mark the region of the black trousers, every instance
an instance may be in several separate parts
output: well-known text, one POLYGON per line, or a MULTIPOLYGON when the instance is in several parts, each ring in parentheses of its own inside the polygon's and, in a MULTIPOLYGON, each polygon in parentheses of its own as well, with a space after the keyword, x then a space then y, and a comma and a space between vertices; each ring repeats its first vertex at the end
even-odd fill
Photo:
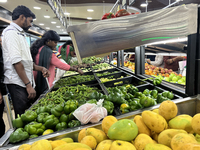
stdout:
POLYGON ((3 118, 4 104, 3 100, 2 103, 0 105, 0 129, 1 127, 0 132, 0 138, 4 135, 5 131, 5 124, 3 118))
POLYGON ((10 93, 13 104, 14 109, 15 113, 15 117, 16 119, 18 114, 20 115, 24 113, 26 109, 27 109, 31 106, 32 100, 31 102, 28 98, 28 94, 26 90, 26 88, 20 86, 15 84, 7 84, 7 86, 9 93, 10 93))

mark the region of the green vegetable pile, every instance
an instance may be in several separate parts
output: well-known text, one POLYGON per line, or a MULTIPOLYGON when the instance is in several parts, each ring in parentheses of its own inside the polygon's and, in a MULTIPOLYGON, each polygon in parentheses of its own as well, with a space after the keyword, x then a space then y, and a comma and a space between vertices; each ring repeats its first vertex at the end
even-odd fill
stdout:
POLYGON ((54 88, 57 88, 62 87, 68 85, 75 84, 83 82, 90 81, 95 79, 94 75, 75 75, 77 76, 72 76, 60 79, 60 80, 56 82, 54 88))
POLYGON ((114 68, 107 63, 102 63, 98 64, 94 66, 91 67, 96 71, 106 70, 109 69, 114 68))
MULTIPOLYGON (((77 72, 73 71, 66 71, 64 75, 63 76, 63 77, 72 75, 77 74, 79 74, 77 72)), ((90 68, 86 69, 87 68, 81 68, 81 70, 85 73, 86 72, 90 72, 92 70, 90 68)))
POLYGON ((97 73, 95 74, 99 77, 112 74, 117 73, 120 71, 115 71, 113 72, 105 72, 101 73, 97 73))

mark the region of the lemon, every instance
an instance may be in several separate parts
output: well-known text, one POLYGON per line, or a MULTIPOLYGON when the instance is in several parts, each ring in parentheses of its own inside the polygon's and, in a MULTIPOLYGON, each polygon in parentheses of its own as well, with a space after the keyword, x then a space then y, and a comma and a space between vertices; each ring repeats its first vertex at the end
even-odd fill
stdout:
POLYGON ((52 129, 48 129, 44 131, 43 134, 44 135, 49 134, 54 132, 52 129))

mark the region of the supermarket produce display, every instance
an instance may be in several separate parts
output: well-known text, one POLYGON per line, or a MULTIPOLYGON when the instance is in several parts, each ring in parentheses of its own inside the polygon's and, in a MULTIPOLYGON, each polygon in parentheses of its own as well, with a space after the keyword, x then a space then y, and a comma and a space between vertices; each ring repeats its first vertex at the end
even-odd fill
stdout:
POLYGON ((90 150, 94 149, 99 150, 106 146, 108 150, 117 149, 129 149, 138 150, 142 149, 146 150, 153 149, 158 150, 163 149, 170 150, 174 150, 181 149, 186 150, 195 148, 200 149, 199 138, 200 133, 198 129, 199 127, 198 121, 200 116, 200 112, 196 108, 200 101, 195 97, 193 98, 187 98, 182 100, 174 101, 175 102, 168 100, 163 102, 155 107, 153 107, 130 114, 121 118, 112 116, 112 115, 106 117, 98 124, 94 126, 81 128, 77 130, 71 132, 65 133, 55 138, 51 138, 43 139, 36 140, 30 143, 20 144, 15 147, 20 149, 25 148, 33 148, 38 149, 42 145, 44 149, 54 149, 58 150, 71 149, 86 149, 90 150), (195 111, 191 111, 195 109, 195 111))

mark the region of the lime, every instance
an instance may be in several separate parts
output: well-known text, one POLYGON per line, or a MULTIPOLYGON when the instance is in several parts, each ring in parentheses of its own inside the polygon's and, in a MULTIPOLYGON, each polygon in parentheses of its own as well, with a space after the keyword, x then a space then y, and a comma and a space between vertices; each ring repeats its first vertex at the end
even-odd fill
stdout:
POLYGON ((48 129, 44 131, 42 135, 44 135, 49 134, 55 132, 51 129, 48 129))

